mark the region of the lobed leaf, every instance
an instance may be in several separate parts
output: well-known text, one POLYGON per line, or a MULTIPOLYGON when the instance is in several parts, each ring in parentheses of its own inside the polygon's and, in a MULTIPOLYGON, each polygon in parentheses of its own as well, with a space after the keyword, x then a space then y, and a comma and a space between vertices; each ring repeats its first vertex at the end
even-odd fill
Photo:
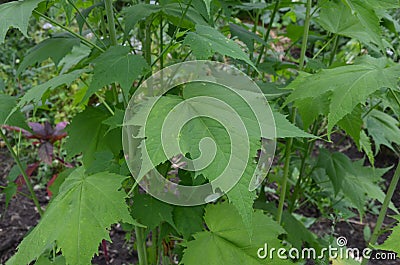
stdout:
POLYGON ((37 226, 25 237, 18 247, 18 252, 6 263, 7 265, 18 264, 27 264, 36 259, 47 249, 56 244, 61 250, 66 260, 66 264, 91 264, 91 260, 94 254, 97 253, 100 242, 104 239, 110 241, 109 232, 110 225, 120 221, 127 222, 133 224, 137 224, 130 215, 125 199, 126 195, 124 191, 119 190, 121 183, 125 177, 124 176, 103 172, 87 176, 84 172, 84 167, 79 167, 70 174, 62 185, 58 194, 51 203, 37 226))

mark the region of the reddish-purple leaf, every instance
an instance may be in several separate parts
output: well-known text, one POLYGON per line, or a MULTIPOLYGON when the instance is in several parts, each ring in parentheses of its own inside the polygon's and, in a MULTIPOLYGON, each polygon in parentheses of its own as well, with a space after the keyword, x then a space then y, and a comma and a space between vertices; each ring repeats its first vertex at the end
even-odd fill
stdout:
POLYGON ((53 152, 53 145, 49 142, 43 142, 40 146, 38 152, 39 157, 41 160, 42 161, 50 165, 52 164, 53 152))

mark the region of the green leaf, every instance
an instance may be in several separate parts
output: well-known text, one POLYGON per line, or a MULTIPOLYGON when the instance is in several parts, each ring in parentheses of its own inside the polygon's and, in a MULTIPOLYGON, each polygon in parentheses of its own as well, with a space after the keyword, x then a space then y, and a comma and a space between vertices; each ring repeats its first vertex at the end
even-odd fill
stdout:
POLYGON ((335 194, 336 196, 343 186, 342 184, 347 174, 355 174, 351 161, 347 156, 339 152, 331 153, 325 149, 321 149, 318 157, 317 166, 318 167, 324 168, 334 187, 335 194))
POLYGON ((362 129, 363 121, 361 115, 362 117, 362 109, 360 105, 358 105, 358 106, 354 108, 352 112, 343 117, 338 123, 338 124, 341 128, 345 130, 345 131, 354 141, 359 148, 360 137, 360 134, 362 129))
POLYGON ((32 102, 32 103, 37 104, 45 101, 48 97, 48 91, 56 88, 60 86, 64 85, 68 86, 79 77, 83 73, 88 71, 86 70, 75 70, 75 71, 65 74, 57 76, 42 84, 33 87, 25 93, 25 94, 20 100, 18 104, 19 107, 22 107, 32 102))
POLYGON ((203 25, 208 25, 204 19, 194 8, 190 7, 188 9, 186 15, 181 22, 181 18, 186 8, 186 6, 179 3, 171 3, 163 5, 159 5, 147 4, 139 3, 141 4, 134 5, 128 8, 123 11, 124 15, 125 27, 125 34, 128 35, 129 31, 133 29, 136 24, 140 21, 145 19, 150 16, 161 12, 167 16, 171 22, 177 26, 191 28, 198 24, 203 25))
POLYGON ((266 45, 267 45, 264 40, 254 33, 240 26, 230 22, 229 26, 232 36, 237 36, 240 40, 244 42, 248 48, 251 54, 254 50, 254 43, 255 41, 261 44, 266 45))
POLYGON ((10 27, 17 28, 27 37, 27 32, 29 20, 33 11, 39 3, 45 0, 26 0, 24 1, 17 1, 6 3, 0 4, 0 18, 1 16, 0 25, 0 44, 3 43, 7 32, 10 27))
POLYGON ((187 207, 179 206, 175 206, 173 212, 173 216, 174 222, 178 231, 183 237, 184 239, 188 239, 192 237, 196 233, 202 231, 203 227, 203 223, 204 207, 202 206, 193 206, 187 207))
POLYGON ((383 87, 389 87, 393 88, 397 87, 397 81, 400 75, 400 65, 393 65, 385 58, 376 59, 366 56, 354 65, 343 66, 331 69, 322 70, 318 74, 304 76, 300 76, 298 81, 293 81, 287 88, 294 89, 287 99, 286 103, 294 101, 296 106, 302 103, 306 98, 311 105, 329 99, 328 130, 328 134, 330 134, 334 125, 335 125, 347 115, 351 113, 357 105, 365 103, 366 99, 374 92, 383 87))
POLYGON ((80 40, 70 35, 65 34, 67 35, 49 38, 41 42, 28 51, 28 53, 23 60, 19 66, 16 75, 20 75, 22 71, 26 69, 27 67, 43 61, 49 58, 53 61, 56 67, 62 59, 71 51, 74 46, 78 46, 80 44, 80 40))
POLYGON ((26 123, 25 118, 20 111, 15 108, 17 104, 16 100, 14 97, 4 94, 0 94, 0 128, 2 124, 3 125, 8 124, 6 125, 16 126, 25 129, 30 130, 26 123))
POLYGON ((233 41, 227 38, 217 30, 213 28, 208 26, 196 25, 196 31, 188 33, 184 41, 184 45, 189 45, 197 59, 207 59, 212 56, 216 52, 221 54, 227 56, 244 61, 255 69, 256 69, 255 65, 251 61, 246 53, 233 41))
POLYGON ((147 194, 136 194, 134 197, 134 202, 132 208, 132 216, 136 219, 142 224, 146 226, 150 231, 159 225, 164 222, 168 222, 170 224, 174 227, 173 217, 172 219, 173 206, 164 202, 158 200, 151 196, 147 194))
POLYGON ((257 256, 258 249, 263 248, 266 243, 269 249, 284 247, 277 236, 286 232, 271 218, 265 215, 260 211, 253 212, 252 217, 255 221, 251 227, 253 237, 250 237, 241 219, 239 214, 232 205, 225 203, 217 205, 207 205, 206 212, 204 218, 209 231, 198 233, 194 235, 195 240, 189 241, 186 245, 187 247, 184 252, 182 263, 186 265, 203 265, 230 264, 234 265, 287 264, 292 264, 289 260, 269 259, 262 259, 257 256))
POLYGON ((120 84, 125 97, 128 99, 130 89, 133 84, 134 80, 147 71, 149 67, 143 57, 139 55, 129 54, 130 50, 129 47, 121 46, 113 46, 96 58, 93 62, 95 64, 93 77, 85 96, 83 102, 100 89, 109 84, 116 82, 120 84))
POLYGON ((277 111, 273 111, 276 129, 276 137, 279 138, 291 138, 295 137, 308 138, 315 138, 317 137, 304 131, 300 129, 286 119, 286 116, 282 114, 277 111))
POLYGON ((368 133, 374 141, 375 145, 375 155, 379 152, 381 145, 384 145, 396 152, 396 151, 392 144, 393 143, 400 145, 400 136, 399 121, 395 119, 391 116, 381 111, 374 109, 365 117, 366 126, 368 133))
POLYGON ((360 150, 364 151, 368 158, 372 166, 373 164, 374 166, 374 154, 372 150, 372 147, 370 139, 366 134, 364 130, 362 130, 360 134, 359 149, 360 150))
POLYGON ((94 154, 95 152, 107 150, 107 145, 103 142, 107 126, 102 124, 102 121, 109 117, 109 113, 100 108, 88 107, 82 112, 76 115, 66 129, 68 136, 64 146, 67 152, 67 157, 71 158, 75 155, 82 153, 84 162, 86 167, 89 167, 94 158, 94 154))
MULTIPOLYGON (((393 251, 397 253, 397 257, 400 258, 400 246, 399 242, 400 234, 400 223, 397 223, 399 224, 398 225, 392 229, 392 233, 391 234, 382 245, 376 246, 380 249, 391 251, 393 251)), ((400 216, 396 216, 394 217, 398 222, 400 222, 400 220, 400 216)))
POLYGON ((331 1, 321 6, 320 16, 317 21, 323 28, 333 33, 357 39, 367 44, 373 43, 380 47, 383 46, 381 37, 382 33, 379 24, 379 19, 375 13, 374 10, 360 5, 360 2, 356 1, 352 1, 351 7, 339 1, 331 1))
POLYGON ((80 167, 71 173, 60 188, 60 192, 48 207, 39 223, 23 240, 18 247, 18 251, 14 257, 6 263, 7 265, 18 264, 27 264, 36 259, 47 249, 57 243, 57 248, 60 248, 68 264, 91 264, 91 260, 94 254, 97 253, 100 242, 104 239, 111 241, 109 235, 110 225, 120 221, 137 224, 131 217, 125 201, 126 193, 120 190, 121 184, 125 177, 118 175, 104 172, 88 176, 84 174, 84 168, 80 167))
POLYGON ((70 53, 68 54, 63 58, 61 60, 59 63, 59 66, 62 67, 60 74, 62 74, 68 71, 74 66, 79 63, 82 59, 87 58, 91 52, 91 48, 88 47, 84 45, 80 45, 78 46, 73 46, 73 47, 70 53))

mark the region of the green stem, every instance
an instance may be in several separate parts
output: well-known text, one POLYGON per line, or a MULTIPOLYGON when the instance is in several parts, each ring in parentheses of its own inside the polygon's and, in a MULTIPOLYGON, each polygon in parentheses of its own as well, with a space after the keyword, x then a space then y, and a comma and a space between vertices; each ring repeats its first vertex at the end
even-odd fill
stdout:
POLYGON ((78 34, 66 27, 62 25, 56 21, 39 12, 35 10, 33 10, 33 13, 43 18, 49 22, 59 27, 68 32, 74 36, 78 38, 86 45, 90 47, 95 48, 102 52, 104 52, 104 49, 91 42, 82 36, 78 34))
POLYGON ((144 237, 144 229, 140 227, 136 226, 135 227, 136 241, 138 256, 139 261, 139 265, 146 265, 148 264, 147 257, 146 245, 146 241, 144 237))
MULTIPOLYGON (((306 160, 309 155, 312 151, 313 150, 315 141, 309 142, 311 141, 304 140, 305 150, 305 151, 301 160, 301 164, 300 169, 299 176, 295 185, 295 187, 293 193, 291 197, 291 203, 289 206, 289 212, 291 213, 294 211, 296 204, 297 199, 299 195, 301 188, 301 186, 305 172, 306 164, 306 160)), ((313 125, 312 133, 315 135, 318 131, 317 120, 316 120, 313 125)))
MULTIPOLYGON (((400 179, 400 161, 399 161, 395 172, 390 184, 387 192, 381 209, 372 235, 370 240, 368 243, 368 245, 372 246, 376 244, 378 238, 381 233, 381 229, 390 203, 392 199, 394 192, 395 191, 400 179)), ((366 265, 368 262, 368 260, 363 258, 362 265, 366 265)))
POLYGON ((330 56, 329 65, 332 65, 333 62, 335 57, 339 42, 339 38, 338 35, 335 35, 334 43, 333 46, 330 56))
POLYGON ((0 137, 2 138, 11 154, 21 172, 32 199, 41 217, 43 215, 43 211, 41 208, 40 204, 31 184, 30 180, 19 158, 14 151, 10 143, 7 138, 3 132, 0 127, 0 137))
POLYGON ((314 55, 312 59, 316 59, 327 46, 334 40, 336 36, 334 36, 330 38, 323 46, 324 47, 321 47, 319 51, 314 55))
POLYGON ((307 0, 306 9, 306 13, 304 25, 304 29, 302 43, 300 58, 299 69, 302 70, 304 69, 304 65, 305 61, 307 46, 309 33, 309 29, 311 17, 312 0, 307 0))
POLYGON ((112 0, 105 0, 105 8, 107 19, 108 26, 110 37, 112 47, 113 46, 117 45, 117 39, 115 27, 114 15, 112 3, 112 0))
POLYGON ((273 22, 275 18, 277 12, 279 8, 280 2, 280 0, 277 0, 275 3, 274 9, 273 9, 268 27, 265 35, 264 36, 264 43, 261 47, 259 55, 256 62, 256 67, 258 66, 261 61, 264 51, 270 35, 270 32, 272 28, 273 22))
POLYGON ((99 42, 104 46, 105 46, 101 39, 96 32, 91 26, 83 15, 79 9, 72 0, 67 0, 69 4, 73 5, 72 6, 76 11, 81 18, 85 23, 89 29, 94 35, 99 42))
MULTIPOLYGON (((293 138, 289 138, 286 143, 285 152, 285 157, 284 170, 279 202, 276 221, 280 224, 282 220, 283 209, 286 196, 287 185, 289 177, 289 173, 291 158, 291 151, 293 142, 293 138)), ((304 26, 303 39, 301 51, 299 70, 303 70, 304 66, 304 62, 307 45, 308 40, 309 28, 311 17, 310 15, 312 6, 312 0, 307 0, 306 10, 306 14, 304 26)), ((297 113, 296 107, 293 107, 290 119, 294 124, 297 113)))

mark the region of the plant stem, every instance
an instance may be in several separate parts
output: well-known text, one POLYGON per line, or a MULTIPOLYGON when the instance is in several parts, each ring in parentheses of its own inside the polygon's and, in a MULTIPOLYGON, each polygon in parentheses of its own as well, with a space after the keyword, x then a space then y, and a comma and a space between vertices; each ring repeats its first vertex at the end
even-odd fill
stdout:
POLYGON ((339 38, 338 35, 335 35, 334 43, 333 46, 330 56, 329 65, 332 65, 333 62, 335 57, 339 42, 339 38))
MULTIPOLYGON (((400 161, 399 161, 395 172, 390 184, 383 203, 375 226, 373 233, 369 242, 368 241, 368 245, 375 245, 380 234, 381 230, 387 211, 395 190, 400 179, 400 161)), ((366 265, 368 262, 368 260, 364 258, 361 265, 366 265)))
POLYGON ((264 44, 262 44, 259 55, 256 62, 256 67, 258 66, 261 61, 262 56, 264 52, 265 48, 269 38, 271 29, 272 29, 273 22, 275 18, 277 12, 279 8, 280 2, 280 0, 276 0, 274 8, 272 12, 269 24, 266 32, 264 36, 264 44))
POLYGON ((146 243, 144 236, 143 229, 143 228, 136 226, 135 227, 136 241, 138 256, 139 261, 139 265, 146 265, 148 264, 147 260, 146 243))
MULTIPOLYGON (((281 224, 284 205, 285 200, 286 196, 287 184, 289 176, 289 172, 291 159, 291 151, 293 142, 293 138, 289 138, 286 143, 285 152, 285 157, 284 170, 279 202, 277 214, 277 223, 281 224)), ((312 6, 312 0, 307 0, 306 13, 304 28, 303 39, 301 51, 299 70, 303 70, 304 66, 305 53, 306 53, 308 38, 310 21, 311 17, 310 15, 312 6)), ((293 107, 290 119, 294 124, 297 113, 296 107, 293 107)))
POLYGON ((309 29, 311 17, 312 0, 307 0, 306 9, 306 13, 304 25, 304 29, 302 43, 300 58, 299 69, 302 70, 304 69, 304 65, 306 56, 307 45, 309 33, 309 29))
POLYGON ((90 47, 95 48, 102 52, 104 52, 104 49, 103 49, 85 38, 66 27, 62 25, 56 21, 39 12, 35 10, 33 10, 33 13, 43 18, 49 22, 59 27, 68 32, 74 36, 78 38, 86 45, 90 47))
POLYGON ((117 45, 117 39, 115 27, 114 15, 113 11, 112 0, 105 0, 105 8, 107 19, 108 26, 110 37, 112 47, 113 46, 117 45))
POLYGON ((40 204, 31 184, 30 180, 24 168, 23 167, 21 162, 19 158, 14 151, 11 145, 1 128, 0 129, 0 135, 7 147, 21 172, 32 199, 41 217, 43 215, 43 211, 41 208, 40 204))

